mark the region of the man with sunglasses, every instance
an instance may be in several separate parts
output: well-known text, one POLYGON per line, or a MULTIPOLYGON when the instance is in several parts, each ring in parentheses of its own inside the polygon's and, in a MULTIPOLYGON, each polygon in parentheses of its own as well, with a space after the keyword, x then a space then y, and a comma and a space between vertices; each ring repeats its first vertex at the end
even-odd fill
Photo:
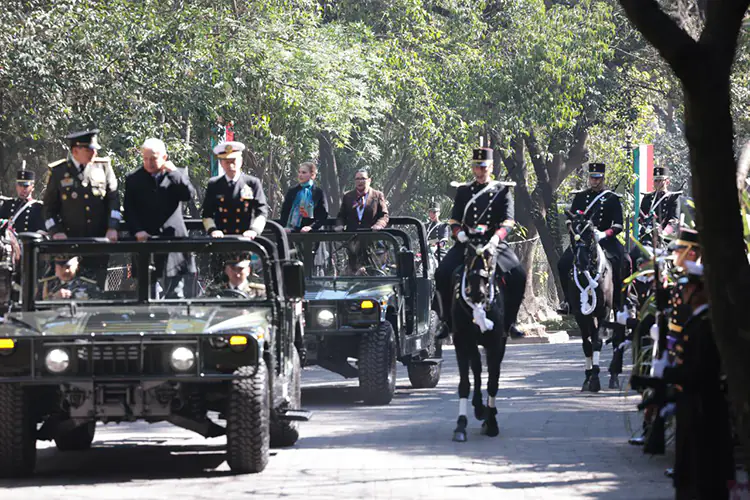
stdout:
POLYGON ((202 213, 203 224, 208 234, 213 237, 222 237, 226 234, 240 235, 252 239, 263 232, 268 216, 268 204, 259 178, 242 172, 244 144, 233 141, 226 141, 217 145, 213 150, 218 159, 225 174, 210 178, 205 194, 202 213))
MULTIPOLYGON (((625 257, 625 249, 616 236, 623 230, 623 212, 620 195, 606 188, 605 181, 605 175, 606 167, 604 163, 589 163, 589 189, 575 192, 570 211, 574 213, 582 213, 594 224, 594 237, 604 251, 612 266, 614 294, 613 300, 615 311, 619 311, 623 308, 622 297, 622 269, 625 257)), ((567 296, 570 280, 570 273, 573 267, 573 253, 572 248, 568 246, 558 262, 558 268, 562 287, 565 297, 558 310, 559 314, 570 314, 569 298, 567 296)))
POLYGON ((437 338, 447 337, 451 331, 452 279, 455 270, 464 263, 466 244, 469 238, 465 230, 483 225, 487 228, 485 235, 490 249, 496 256, 495 260, 500 276, 504 276, 506 285, 505 302, 505 331, 514 336, 523 336, 513 325, 524 294, 526 279, 526 275, 515 253, 504 241, 515 225, 511 184, 490 180, 490 169, 493 164, 493 149, 483 147, 474 149, 472 162, 473 182, 459 186, 456 193, 451 216, 449 221, 456 244, 448 251, 441 261, 435 273, 435 279, 442 304, 442 316, 443 324, 437 338))

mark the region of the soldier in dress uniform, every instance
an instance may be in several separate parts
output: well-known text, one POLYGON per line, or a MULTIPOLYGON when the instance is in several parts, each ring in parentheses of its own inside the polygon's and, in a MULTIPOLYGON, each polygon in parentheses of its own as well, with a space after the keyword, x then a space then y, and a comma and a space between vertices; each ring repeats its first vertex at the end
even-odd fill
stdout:
MULTIPOLYGON (((669 179, 666 167, 653 167, 654 191, 645 194, 640 204, 639 223, 639 241, 644 245, 652 246, 651 230, 657 225, 665 236, 673 235, 678 226, 680 210, 680 197, 683 191, 673 192, 668 191, 669 179)), ((630 253, 631 259, 634 264, 643 256, 638 246, 633 246, 630 253)))
POLYGON ((225 174, 210 178, 205 194, 202 211, 203 224, 208 234, 213 237, 222 237, 226 234, 242 235, 251 239, 263 232, 268 216, 268 206, 260 179, 241 171, 243 161, 242 156, 246 146, 240 142, 226 141, 217 145, 213 150, 220 162, 225 174))
POLYGON ((50 164, 49 179, 43 198, 45 226, 54 239, 64 239, 68 237, 105 237, 111 241, 116 241, 118 236, 117 230, 121 219, 117 180, 108 157, 96 158, 96 151, 100 149, 98 138, 99 129, 73 133, 65 137, 70 147, 70 153, 68 157, 50 164))
POLYGON ((428 214, 429 220, 426 227, 428 244, 435 247, 435 255, 439 263, 445 253, 445 248, 449 240, 450 234, 450 228, 449 224, 440 221, 440 210, 441 208, 439 203, 433 202, 430 206, 428 214))
POLYGON ((54 259, 55 275, 43 278, 39 281, 41 286, 38 292, 38 296, 43 300, 62 300, 66 299, 79 300, 84 300, 96 298, 100 290, 97 286, 96 281, 78 274, 80 260, 78 256, 56 256, 54 259))
MULTIPOLYGON (((623 306, 622 299, 622 271, 625 255, 624 247, 616 237, 623 229, 623 213, 620 196, 605 187, 605 175, 606 167, 604 163, 589 163, 589 189, 575 192, 570 211, 574 213, 583 212, 586 217, 592 221, 595 227, 595 238, 605 252, 612 266, 613 274, 614 295, 613 299, 615 311, 620 311, 623 306)), ((558 268, 563 291, 566 296, 558 311, 561 314, 570 314, 569 300, 567 296, 570 280, 570 275, 573 265, 573 253, 570 246, 562 255, 558 264, 558 268)))
POLYGON ((235 290, 239 296, 250 299, 255 298, 265 298, 265 287, 262 276, 254 274, 252 268, 252 255, 248 254, 238 254, 236 255, 229 255, 224 261, 224 268, 221 281, 210 286, 206 292, 207 296, 229 297, 233 296, 222 292, 226 290, 235 290))
POLYGON ((687 307, 689 313, 675 343, 675 359, 672 366, 665 367, 661 379, 633 375, 631 382, 634 387, 653 387, 663 400, 676 400, 676 452, 673 480, 677 499, 728 499, 730 486, 734 479, 734 462, 729 410, 722 386, 722 373, 720 356, 714 341, 708 306, 708 295, 703 279, 703 265, 690 261, 686 261, 683 275, 678 281, 682 303, 687 307))
POLYGON ((33 171, 25 170, 25 161, 22 167, 17 173, 16 188, 17 198, 8 200, 0 206, 0 219, 10 219, 14 228, 17 233, 24 232, 31 232, 44 231, 43 207, 41 202, 33 199, 33 193, 35 182, 35 175, 33 171))
POLYGON ((487 225, 486 237, 496 256, 496 264, 499 270, 498 276, 506 276, 505 302, 506 333, 509 329, 509 317, 514 318, 522 300, 525 289, 525 271, 522 276, 513 271, 523 270, 517 257, 511 248, 504 241, 515 225, 514 214, 514 205, 511 188, 513 184, 490 180, 489 171, 493 163, 493 150, 489 148, 478 148, 473 151, 472 167, 475 180, 468 184, 460 185, 457 190, 451 217, 449 221, 456 243, 447 253, 440 263, 435 273, 435 279, 442 302, 443 326, 438 338, 445 338, 451 330, 452 278, 455 271, 464 262, 467 236, 464 228, 474 228, 481 224, 487 225))

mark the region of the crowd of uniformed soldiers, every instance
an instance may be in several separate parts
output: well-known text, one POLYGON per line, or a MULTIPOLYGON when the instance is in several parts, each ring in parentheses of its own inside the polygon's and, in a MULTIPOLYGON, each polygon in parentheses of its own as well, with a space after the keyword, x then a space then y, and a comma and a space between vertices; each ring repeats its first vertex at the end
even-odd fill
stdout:
MULTIPOLYGON (((668 349, 656 359, 650 376, 635 375, 632 380, 634 387, 657 387, 660 395, 670 394, 658 403, 662 411, 670 402, 676 405, 678 458, 673 475, 678 498, 727 498, 729 482, 734 474, 728 409, 721 388, 721 367, 712 335, 697 232, 679 225, 680 192, 668 192, 669 180, 665 167, 654 167, 654 191, 645 195, 641 203, 639 240, 648 247, 665 237, 674 237, 675 267, 680 274, 666 314, 670 316, 668 349)), ((43 203, 34 199, 35 173, 22 167, 17 173, 16 198, 2 197, 0 218, 11 220, 16 232, 41 231, 58 240, 70 237, 105 237, 115 242, 122 215, 116 179, 109 157, 98 158, 98 129, 66 135, 70 150, 68 157, 51 164, 43 203)), ((471 162, 474 181, 458 186, 449 222, 440 222, 440 204, 432 203, 426 228, 429 241, 436 245, 439 265, 435 275, 442 303, 443 337, 450 333, 451 275, 462 262, 468 231, 481 225, 506 287, 506 332, 521 335, 514 326, 526 284, 526 273, 506 240, 515 226, 512 184, 491 180, 492 148, 475 148, 471 162), (455 243, 446 252, 450 239, 455 243)), ((158 234, 185 235, 181 204, 195 193, 185 172, 172 165, 160 140, 144 143, 144 168, 128 175, 125 218, 136 239, 142 240, 158 234)), ((270 213, 260 179, 242 171, 243 143, 223 142, 213 149, 225 173, 209 180, 202 207, 204 229, 214 238, 236 233, 252 238, 262 232, 270 213)), ((624 229, 621 196, 605 186, 606 166, 602 163, 589 163, 588 189, 574 193, 570 212, 585 214, 594 225, 596 239, 613 265, 616 311, 625 308, 621 282, 645 256, 635 247, 628 256, 618 236, 624 229)), ((328 216, 326 196, 314 183, 317 171, 314 164, 302 164, 299 173, 300 184, 290 189, 284 202, 286 219, 280 222, 290 231, 318 229, 328 216)), ((357 171, 356 188, 345 194, 338 217, 339 228, 371 227, 374 231, 388 225, 388 209, 384 194, 371 188, 369 172, 357 171)), ((44 279, 42 293, 46 296, 86 294, 96 281, 78 274, 78 257, 56 258, 55 275, 44 279)), ((563 291, 567 294, 573 256, 568 248, 558 262, 563 291)), ((100 266, 102 257, 91 257, 87 265, 100 266)), ((570 311, 567 298, 560 306, 561 314, 570 311)), ((238 277, 244 268, 238 264, 238 277)))

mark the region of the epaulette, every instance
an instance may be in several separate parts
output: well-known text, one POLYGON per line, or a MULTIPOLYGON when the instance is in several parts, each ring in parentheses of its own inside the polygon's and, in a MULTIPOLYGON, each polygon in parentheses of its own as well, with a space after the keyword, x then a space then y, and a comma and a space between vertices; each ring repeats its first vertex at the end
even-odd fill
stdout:
POLYGON ((672 192, 667 192, 667 195, 672 196, 680 195, 684 194, 684 191, 682 190, 678 191, 672 192))
POLYGON ((111 158, 109 157, 97 157, 91 162, 94 163, 99 163, 111 165, 111 158))
POLYGON ((580 190, 576 190, 572 191, 572 194, 577 194, 582 193, 588 190, 586 189, 582 189, 580 190))
POLYGON ((512 181, 494 181, 502 185, 508 187, 513 187, 517 185, 517 183, 512 181))
POLYGON ((81 281, 85 283, 92 284, 96 285, 97 284, 96 280, 91 279, 84 276, 80 276, 79 279, 81 281))
POLYGON ((49 168, 53 168, 59 165, 63 164, 67 162, 67 159, 64 158, 49 164, 48 165, 49 168))

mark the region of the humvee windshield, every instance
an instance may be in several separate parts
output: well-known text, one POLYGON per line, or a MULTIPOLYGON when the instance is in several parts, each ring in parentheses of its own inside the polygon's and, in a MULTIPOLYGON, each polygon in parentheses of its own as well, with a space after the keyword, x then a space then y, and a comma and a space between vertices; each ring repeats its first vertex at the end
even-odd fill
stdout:
POLYGON ((216 252, 215 248, 210 252, 151 253, 147 269, 139 269, 137 253, 113 253, 105 255, 49 254, 39 253, 36 261, 38 277, 34 292, 36 303, 59 302, 136 301, 138 297, 138 285, 144 280, 149 283, 149 300, 159 302, 179 301, 184 299, 227 300, 262 300, 266 298, 266 271, 260 256, 250 251, 236 252, 216 252))
POLYGON ((290 234, 290 244, 293 248, 296 257, 304 262, 306 273, 310 278, 340 278, 397 277, 397 245, 395 239, 385 234, 369 233, 355 234, 345 233, 290 234))

